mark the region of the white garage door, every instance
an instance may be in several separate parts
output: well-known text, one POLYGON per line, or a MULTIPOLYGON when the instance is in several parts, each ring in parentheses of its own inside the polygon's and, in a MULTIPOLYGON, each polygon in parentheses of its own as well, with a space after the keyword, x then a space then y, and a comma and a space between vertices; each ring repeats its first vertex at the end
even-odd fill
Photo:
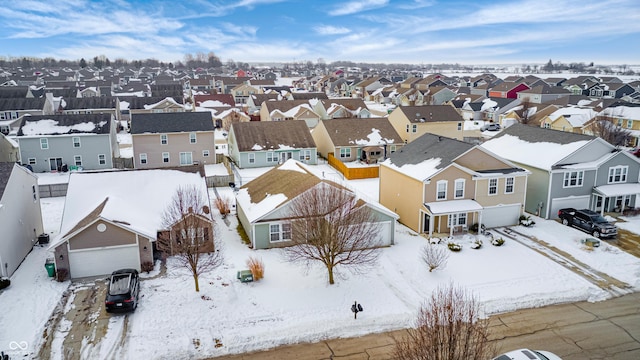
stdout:
POLYGON ((379 223, 380 230, 379 235, 380 233, 379 240, 382 246, 392 245, 391 244, 391 235, 392 237, 391 228, 391 223, 389 222, 383 222, 379 223))
POLYGON ((138 246, 134 245, 131 246, 123 246, 84 250, 69 251, 70 274, 72 278, 86 277, 90 276, 107 275, 116 270, 126 268, 133 268, 140 271, 140 260, 138 246))
POLYGON ((551 211, 549 214, 549 219, 557 219, 558 217, 557 213, 559 209, 566 208, 584 209, 589 207, 589 203, 590 195, 584 196, 578 196, 562 198, 556 198, 552 199, 551 211))
POLYGON ((505 226, 517 225, 519 220, 521 204, 511 204, 507 205, 503 205, 491 207, 487 207, 483 209, 482 218, 482 222, 487 228, 505 226))

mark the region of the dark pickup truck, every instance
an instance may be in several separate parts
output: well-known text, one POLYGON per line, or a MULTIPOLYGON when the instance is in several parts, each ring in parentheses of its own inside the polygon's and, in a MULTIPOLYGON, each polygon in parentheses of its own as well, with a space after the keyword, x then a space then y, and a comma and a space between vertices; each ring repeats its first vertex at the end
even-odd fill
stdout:
POLYGON ((617 227, 608 221, 598 213, 591 210, 585 209, 577 210, 573 208, 566 208, 558 210, 558 215, 563 225, 576 227, 592 235, 597 238, 615 237, 617 234, 617 227))

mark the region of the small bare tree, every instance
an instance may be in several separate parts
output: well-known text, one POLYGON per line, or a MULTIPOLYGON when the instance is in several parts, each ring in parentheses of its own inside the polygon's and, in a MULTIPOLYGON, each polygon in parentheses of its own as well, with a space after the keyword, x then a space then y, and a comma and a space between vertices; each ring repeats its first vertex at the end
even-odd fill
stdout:
POLYGON ((162 217, 162 225, 165 230, 158 233, 157 248, 178 261, 180 267, 187 269, 192 274, 195 284, 195 291, 199 292, 199 276, 214 269, 222 263, 222 255, 215 241, 214 230, 214 224, 210 216, 209 200, 196 186, 184 186, 178 188, 171 201, 165 210, 162 217))
POLYGON ((532 106, 531 102, 529 97, 524 97, 521 102, 520 105, 519 115, 520 119, 520 123, 527 125, 530 121, 530 114, 532 106))
POLYGON ((627 130, 621 127, 616 125, 609 121, 604 119, 601 119, 594 121, 591 127, 591 131, 594 136, 600 137, 609 143, 615 146, 626 146, 631 141, 632 137, 631 133, 627 130))
POLYGON ((443 247, 438 246, 434 244, 428 244, 423 247, 422 252, 422 258, 429 268, 429 273, 436 269, 445 267, 449 257, 449 250, 443 247))
POLYGON ((327 268, 329 284, 334 284, 334 277, 337 267, 345 267, 354 272, 364 271, 377 263, 379 252, 379 235, 380 229, 370 208, 350 191, 336 184, 329 182, 321 182, 292 200, 290 205, 291 233, 292 246, 285 248, 285 256, 290 261, 302 263, 308 266, 312 263, 321 263, 327 268))
POLYGON ((488 320, 480 319, 480 308, 478 299, 460 287, 449 284, 437 288, 423 305, 419 311, 414 328, 409 329, 407 335, 394 338, 394 359, 403 360, 427 359, 434 360, 484 360, 492 358, 496 353, 496 344, 489 341, 489 325, 488 320))

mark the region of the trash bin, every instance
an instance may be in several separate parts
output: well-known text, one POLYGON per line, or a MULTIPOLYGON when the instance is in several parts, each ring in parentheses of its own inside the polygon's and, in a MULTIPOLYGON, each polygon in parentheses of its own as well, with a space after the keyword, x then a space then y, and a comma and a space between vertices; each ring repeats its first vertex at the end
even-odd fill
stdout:
POLYGON ((251 271, 249 270, 242 270, 237 272, 237 278, 242 282, 252 282, 253 280, 253 275, 251 271))
POLYGON ((54 277, 55 275, 55 264, 53 259, 47 259, 45 263, 45 267, 48 273, 49 278, 50 277, 54 277))

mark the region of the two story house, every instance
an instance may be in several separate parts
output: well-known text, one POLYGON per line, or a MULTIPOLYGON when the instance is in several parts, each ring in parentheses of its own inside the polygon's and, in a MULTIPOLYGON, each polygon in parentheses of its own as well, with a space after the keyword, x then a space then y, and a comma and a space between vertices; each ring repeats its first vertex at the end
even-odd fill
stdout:
POLYGON ((215 163, 215 128, 210 112, 183 112, 181 113, 163 113, 133 114, 131 121, 131 131, 134 156, 134 167, 139 169, 169 167, 215 163))
POLYGON ((430 133, 462 140, 464 136, 464 119, 456 110, 452 105, 425 105, 423 106, 400 106, 394 109, 389 116, 389 120, 400 136, 405 143, 411 142, 426 133, 430 133))
POLYGON ((120 156, 117 142, 115 121, 112 114, 98 114, 70 115, 63 115, 51 115, 23 116, 17 135, 20 151, 20 157, 22 164, 29 165, 34 172, 60 171, 66 169, 77 169, 93 170, 113 168, 113 158, 120 156))
POLYGON ((434 233, 445 234, 464 230, 475 223, 489 227, 513 225, 517 224, 524 207, 528 171, 479 146, 442 136, 427 133, 416 139, 404 147, 402 151, 391 154, 390 158, 380 164, 380 180, 379 195, 380 203, 400 216, 399 221, 416 232, 424 233, 431 237, 434 233))

